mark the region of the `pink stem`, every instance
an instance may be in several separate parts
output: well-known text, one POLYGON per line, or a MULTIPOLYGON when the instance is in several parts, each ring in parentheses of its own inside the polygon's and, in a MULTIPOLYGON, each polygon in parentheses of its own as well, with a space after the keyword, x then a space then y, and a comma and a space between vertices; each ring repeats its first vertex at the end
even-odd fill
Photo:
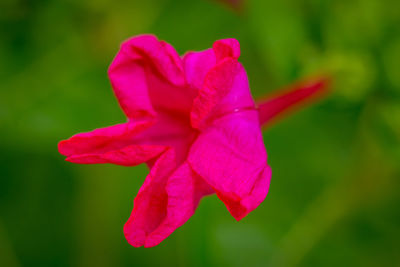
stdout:
POLYGON ((283 115, 315 100, 327 93, 327 89, 331 79, 325 77, 316 79, 308 80, 296 83, 283 90, 279 90, 278 93, 268 96, 262 100, 257 101, 259 112, 260 123, 263 127, 268 126, 275 120, 283 115))

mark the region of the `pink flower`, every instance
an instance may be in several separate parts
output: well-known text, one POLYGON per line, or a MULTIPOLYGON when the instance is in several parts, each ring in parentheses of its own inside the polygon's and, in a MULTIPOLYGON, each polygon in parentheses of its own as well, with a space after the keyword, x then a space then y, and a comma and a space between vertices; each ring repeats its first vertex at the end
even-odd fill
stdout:
POLYGON ((202 197, 214 193, 222 200, 234 218, 240 220, 257 207, 264 199, 267 193, 271 175, 260 127, 293 104, 298 103, 322 88, 323 84, 315 90, 315 84, 291 91, 285 95, 276 97, 257 108, 250 93, 246 72, 243 67, 237 60, 240 54, 239 43, 234 39, 217 40, 211 49, 199 52, 190 52, 180 57, 171 45, 148 34, 132 38, 123 43, 108 71, 113 89, 121 107, 128 118, 127 122, 85 133, 81 133, 59 143, 59 152, 66 156, 67 161, 84 164, 111 163, 126 166, 132 166, 145 163, 149 166, 150 172, 135 199, 132 213, 124 228, 125 237, 131 245, 150 247, 157 245, 191 217, 202 197))

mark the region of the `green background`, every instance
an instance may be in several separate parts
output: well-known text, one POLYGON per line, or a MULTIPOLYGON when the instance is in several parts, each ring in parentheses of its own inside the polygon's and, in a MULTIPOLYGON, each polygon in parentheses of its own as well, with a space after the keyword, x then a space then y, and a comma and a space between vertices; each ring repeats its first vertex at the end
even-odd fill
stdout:
POLYGON ((396 0, 316 0, 248 1, 243 11, 238 13, 215 1, 207 0, 124 1, 110 0, 0 0, 0 266, 400 266, 400 2, 396 0), (147 173, 145 166, 129 168, 109 165, 77 165, 66 162, 57 150, 57 142, 79 132, 123 122, 125 119, 113 95, 106 72, 123 39, 142 33, 152 33, 172 44, 181 55, 188 50, 208 49, 216 39, 234 37, 240 41, 242 53, 241 60, 247 70, 253 94, 256 98, 306 76, 327 70, 334 75, 333 93, 326 99, 288 117, 264 131, 264 139, 273 173, 269 195, 260 206, 238 224, 215 195, 205 198, 192 218, 157 247, 148 249, 131 247, 124 238, 122 228, 132 209, 132 201, 147 173))

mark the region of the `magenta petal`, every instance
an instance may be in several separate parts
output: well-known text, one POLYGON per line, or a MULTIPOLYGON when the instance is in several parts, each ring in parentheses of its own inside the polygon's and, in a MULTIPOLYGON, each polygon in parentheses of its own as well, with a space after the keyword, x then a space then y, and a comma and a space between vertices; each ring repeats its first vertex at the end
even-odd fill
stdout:
POLYGON ((188 76, 188 80, 199 89, 198 95, 194 100, 191 112, 191 123, 194 128, 201 128, 204 121, 209 117, 211 113, 215 112, 214 108, 219 105, 218 112, 229 112, 244 106, 254 106, 252 98, 249 92, 247 77, 244 68, 236 61, 240 54, 240 45, 236 39, 225 39, 214 42, 213 46, 214 58, 210 50, 197 53, 190 53, 184 57, 185 61, 185 72, 188 76), (231 96, 235 96, 224 103, 219 103, 232 91, 231 96), (218 64, 211 68, 211 64, 216 60, 218 64), (243 100, 238 97, 244 96, 243 100))
POLYGON ((132 38, 123 43, 120 50, 110 66, 108 73, 116 96, 127 117, 137 119, 150 118, 156 116, 156 111, 162 109, 182 111, 189 111, 194 96, 188 92, 185 86, 186 84, 181 59, 174 49, 168 44, 162 41, 158 41, 157 38, 151 35, 144 35, 132 38), (169 102, 164 100, 169 98, 169 102))
POLYGON ((134 205, 133 210, 129 219, 124 226, 124 233, 127 240, 132 246, 139 247, 144 245, 148 235, 155 230, 165 217, 166 211, 166 207, 168 199, 167 194, 165 189, 168 178, 172 173, 175 168, 175 160, 173 150, 168 150, 157 160, 139 191, 134 201, 134 205))
POLYGON ((239 113, 225 116, 215 121, 215 125, 208 128, 202 133, 193 145, 190 152, 188 161, 194 170, 216 191, 217 195, 225 204, 230 212, 237 220, 241 219, 258 206, 264 199, 268 191, 271 172, 266 160, 266 155, 256 111, 244 111, 239 113))
POLYGON ((242 65, 235 60, 231 59, 227 59, 209 71, 205 79, 204 86, 199 92, 199 94, 194 101, 191 113, 191 123, 194 128, 202 128, 212 119, 221 115, 221 114, 233 112, 236 108, 254 107, 254 103, 249 90, 248 82, 246 73, 242 65))
POLYGON ((67 161, 84 164, 105 163, 112 163, 127 166, 133 166, 145 162, 158 155, 165 150, 165 146, 134 144, 134 136, 143 131, 152 124, 148 121, 144 121, 139 123, 126 123, 98 129, 90 132, 82 133, 76 135, 66 140, 61 141, 58 146, 59 152, 67 157, 67 161))
POLYGON ((198 52, 189 52, 183 56, 183 61, 186 78, 188 83, 198 89, 202 89, 204 82, 207 72, 211 70, 215 66, 217 62, 227 58, 237 59, 240 55, 240 45, 236 39, 224 39, 216 41, 213 45, 213 48, 198 52))
POLYGON ((224 39, 214 42, 213 47, 214 53, 215 51, 216 58, 218 62, 224 60, 222 59, 229 58, 238 59, 240 55, 240 45, 238 41, 235 39, 232 38, 228 39, 224 39))
POLYGON ((149 247, 157 245, 168 236, 176 229, 186 222, 193 214, 200 200, 204 195, 212 193, 212 189, 199 178, 191 169, 188 164, 183 164, 174 173, 173 168, 174 156, 171 150, 163 154, 153 167, 150 172, 134 201, 134 207, 131 215, 124 227, 125 237, 130 244, 136 247, 144 246, 149 247))
POLYGON ((197 52, 190 52, 186 53, 183 57, 183 61, 186 78, 188 83, 193 87, 199 90, 203 87, 205 77, 208 72, 211 68, 215 66, 216 62, 215 54, 213 49, 208 49, 203 51, 197 52))
POLYGON ((114 150, 104 153, 83 154, 77 155, 73 155, 66 158, 67 161, 80 164, 93 164, 110 163, 118 165, 127 166, 134 166, 148 161, 161 154, 165 150, 165 146, 143 145, 131 145, 120 149, 114 150))
POLYGON ((186 163, 179 168, 169 177, 166 188, 168 197, 167 212, 166 216, 160 225, 147 237, 145 245, 147 247, 156 246, 173 232, 177 228, 183 225, 194 213, 202 197, 209 194, 214 193, 213 189, 209 186, 195 173, 193 171, 190 166, 186 163))
POLYGON ((278 90, 274 95, 270 96, 264 100, 258 101, 260 124, 264 126, 267 125, 278 117, 285 113, 310 102, 320 97, 328 92, 328 88, 330 83, 330 79, 326 77, 320 77, 316 79, 309 79, 293 84, 286 89, 282 90, 278 90))
MULTIPOLYGON (((238 220, 244 217, 261 203, 267 194, 271 172, 266 160, 266 153, 262 138, 258 114, 251 96, 246 73, 243 67, 233 57, 226 58, 211 69, 205 78, 205 83, 194 102, 191 114, 191 122, 193 126, 201 129, 200 135, 193 144, 189 153, 188 160, 194 171, 198 173, 216 192, 218 196, 226 205, 231 214, 238 220)), ((229 52, 225 52, 225 47, 232 47, 221 42, 220 55, 235 55, 234 49, 229 52)))
POLYGON ((59 142, 58 147, 60 153, 67 156, 90 153, 102 153, 121 148, 131 144, 130 139, 135 135, 141 132, 150 126, 151 122, 142 122, 138 123, 127 123, 119 124, 103 128, 99 128, 89 132, 81 133, 77 134, 66 140, 59 142))

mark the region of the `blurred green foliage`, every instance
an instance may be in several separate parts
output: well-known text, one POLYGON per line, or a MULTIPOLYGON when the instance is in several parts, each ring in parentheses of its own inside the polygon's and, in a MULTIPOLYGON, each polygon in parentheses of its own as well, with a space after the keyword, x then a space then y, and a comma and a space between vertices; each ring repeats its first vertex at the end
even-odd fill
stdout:
POLYGON ((396 0, 317 0, 247 1, 243 12, 237 14, 216 1, 152 0, 86 0, 1 0, 0 6, 0 266, 295 266, 400 266, 400 258, 400 86, 400 2, 396 0), (57 151, 57 142, 76 133, 121 122, 125 119, 112 93, 105 73, 122 40, 141 33, 152 33, 169 42, 182 54, 188 50, 200 50, 210 47, 216 39, 234 37, 240 41, 242 52, 241 60, 247 70, 254 96, 260 96, 306 75, 327 71, 334 74, 334 91, 326 100, 296 114, 266 130, 264 136, 273 176, 269 194, 262 205, 238 224, 215 196, 205 198, 192 218, 159 246, 149 249, 131 247, 124 239, 122 228, 132 209, 132 201, 147 173, 145 166, 130 168, 107 165, 84 166, 67 163, 57 151))

